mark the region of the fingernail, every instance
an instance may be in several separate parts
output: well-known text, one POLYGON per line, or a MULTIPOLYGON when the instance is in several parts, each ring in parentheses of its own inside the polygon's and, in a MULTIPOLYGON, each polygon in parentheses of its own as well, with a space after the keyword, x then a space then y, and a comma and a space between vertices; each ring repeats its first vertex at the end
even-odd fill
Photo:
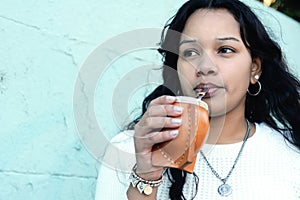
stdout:
POLYGON ((170 121, 174 124, 181 124, 182 120, 178 118, 175 118, 170 121))
POLYGON ((178 130, 172 130, 171 132, 170 130, 170 135, 173 137, 177 136, 179 132, 178 130))
POLYGON ((173 96, 166 96, 166 100, 168 101, 172 101, 173 102, 176 98, 173 96))
POLYGON ((174 106, 173 109, 174 111, 178 112, 182 112, 183 111, 183 107, 178 106, 174 106))

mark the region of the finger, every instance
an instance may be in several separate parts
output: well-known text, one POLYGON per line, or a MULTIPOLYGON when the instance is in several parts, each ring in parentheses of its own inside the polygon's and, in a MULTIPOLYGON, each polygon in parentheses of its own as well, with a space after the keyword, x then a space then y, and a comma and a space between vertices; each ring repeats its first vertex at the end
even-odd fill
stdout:
POLYGON ((161 130, 164 128, 177 128, 181 125, 182 121, 182 119, 181 118, 165 117, 147 117, 146 119, 142 119, 139 123, 137 123, 135 127, 136 133, 138 133, 140 132, 142 136, 154 131, 161 130))
POLYGON ((181 115, 183 111, 183 107, 176 105, 155 105, 150 107, 149 107, 146 113, 144 114, 148 115, 148 117, 165 116, 173 116, 175 117, 181 115))
POLYGON ((172 96, 165 95, 161 96, 155 99, 150 102, 149 107, 155 105, 167 104, 171 104, 175 102, 176 101, 176 97, 172 96))
POLYGON ((153 132, 149 134, 147 134, 147 136, 143 138, 148 146, 153 146, 155 144, 168 141, 173 139, 176 138, 179 132, 178 129, 172 129, 174 130, 169 130, 157 132, 153 132))

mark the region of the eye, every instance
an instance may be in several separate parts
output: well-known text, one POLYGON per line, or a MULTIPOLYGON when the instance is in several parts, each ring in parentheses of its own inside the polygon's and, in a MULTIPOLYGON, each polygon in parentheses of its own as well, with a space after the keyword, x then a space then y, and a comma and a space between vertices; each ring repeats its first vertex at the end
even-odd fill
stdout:
POLYGON ((186 58, 191 57, 193 57, 199 55, 199 54, 196 50, 192 49, 187 49, 189 50, 185 50, 182 52, 182 56, 186 58))
POLYGON ((236 51, 232 48, 228 47, 221 47, 220 49, 219 47, 218 53, 225 54, 233 53, 236 51))

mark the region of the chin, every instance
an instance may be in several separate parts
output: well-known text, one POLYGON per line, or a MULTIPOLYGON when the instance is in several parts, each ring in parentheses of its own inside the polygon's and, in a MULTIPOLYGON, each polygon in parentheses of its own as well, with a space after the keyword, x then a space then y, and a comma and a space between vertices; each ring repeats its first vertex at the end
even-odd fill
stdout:
POLYGON ((225 102, 210 100, 212 99, 203 99, 203 101, 205 101, 208 105, 209 109, 209 113, 210 117, 220 117, 226 115, 227 111, 227 109, 225 105, 226 105, 225 102))

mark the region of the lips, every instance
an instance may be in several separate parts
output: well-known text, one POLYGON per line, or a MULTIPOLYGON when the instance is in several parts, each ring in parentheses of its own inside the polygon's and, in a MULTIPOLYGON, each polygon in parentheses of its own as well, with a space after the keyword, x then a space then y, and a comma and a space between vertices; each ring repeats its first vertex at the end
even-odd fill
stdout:
POLYGON ((201 83, 197 85, 194 89, 195 92, 197 93, 202 92, 206 92, 204 96, 203 97, 203 98, 207 98, 213 96, 213 95, 220 87, 214 84, 210 83, 205 83, 207 84, 201 83))

